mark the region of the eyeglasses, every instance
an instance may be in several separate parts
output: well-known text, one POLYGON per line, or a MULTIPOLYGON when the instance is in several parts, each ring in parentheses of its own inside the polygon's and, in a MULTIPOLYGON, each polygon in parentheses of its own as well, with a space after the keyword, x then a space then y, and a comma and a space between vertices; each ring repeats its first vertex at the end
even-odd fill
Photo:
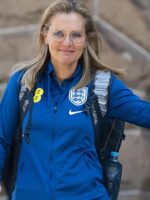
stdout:
MULTIPOLYGON (((69 38, 72 42, 76 44, 80 43, 84 40, 85 36, 85 33, 77 31, 72 31, 74 32, 69 33, 69 38)), ((62 31, 50 31, 51 35, 56 42, 63 42, 65 39, 67 35, 68 34, 66 34, 62 31)))

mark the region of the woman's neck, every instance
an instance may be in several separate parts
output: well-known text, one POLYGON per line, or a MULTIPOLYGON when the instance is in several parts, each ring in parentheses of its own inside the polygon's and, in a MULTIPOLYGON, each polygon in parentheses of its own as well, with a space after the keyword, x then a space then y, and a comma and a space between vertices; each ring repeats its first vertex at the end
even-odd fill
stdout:
POLYGON ((61 83, 66 79, 70 78, 74 73, 77 67, 77 63, 73 63, 75 64, 69 66, 65 65, 54 64, 53 62, 52 62, 56 76, 57 79, 59 83, 61 83))

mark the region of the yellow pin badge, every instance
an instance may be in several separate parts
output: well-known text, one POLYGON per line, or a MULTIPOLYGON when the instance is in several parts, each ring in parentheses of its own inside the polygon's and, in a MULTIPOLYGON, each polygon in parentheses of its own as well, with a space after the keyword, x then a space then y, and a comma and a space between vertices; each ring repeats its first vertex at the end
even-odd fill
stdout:
POLYGON ((35 92, 35 94, 33 98, 34 103, 36 103, 40 102, 41 98, 44 93, 44 90, 41 88, 37 88, 35 92))

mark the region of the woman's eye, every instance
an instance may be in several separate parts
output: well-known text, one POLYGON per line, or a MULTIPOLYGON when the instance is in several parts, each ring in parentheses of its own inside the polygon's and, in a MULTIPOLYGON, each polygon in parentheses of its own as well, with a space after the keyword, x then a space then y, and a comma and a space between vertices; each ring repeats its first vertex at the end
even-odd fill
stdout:
POLYGON ((76 33, 72 33, 72 37, 75 38, 81 38, 82 36, 82 34, 80 33, 74 32, 76 33))
POLYGON ((60 31, 56 32, 54 34, 55 37, 64 37, 64 33, 60 31))

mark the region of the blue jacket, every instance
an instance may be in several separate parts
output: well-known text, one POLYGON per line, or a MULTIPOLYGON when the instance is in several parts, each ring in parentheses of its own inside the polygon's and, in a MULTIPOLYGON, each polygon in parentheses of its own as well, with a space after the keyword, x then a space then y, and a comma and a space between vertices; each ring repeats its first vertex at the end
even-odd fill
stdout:
MULTIPOLYGON (((102 183, 102 168, 97 157, 94 142, 94 131, 90 117, 86 112, 82 112, 85 107, 85 102, 89 95, 91 83, 79 91, 70 90, 80 80, 82 72, 80 64, 71 78, 64 81, 61 86, 57 82, 52 65, 50 63, 42 75, 42 76, 36 88, 43 90, 44 93, 37 94, 38 98, 35 97, 32 115, 32 125, 30 133, 30 144, 26 143, 22 133, 22 142, 21 149, 18 172, 15 189, 13 193, 13 200, 30 200, 34 198, 37 200, 92 200, 109 200, 108 195, 102 183)), ((120 80, 113 76, 112 84, 109 96, 108 105, 108 109, 106 117, 112 118, 116 118, 138 125, 145 127, 150 127, 150 103, 144 101, 132 93, 120 80)), ((21 71, 11 77, 8 84, 2 99, 0 107, 0 172, 2 169, 6 154, 6 150, 10 143, 18 125, 19 101, 19 82, 21 71)), ((28 119, 28 112, 23 122, 22 131, 23 133, 28 119)))

